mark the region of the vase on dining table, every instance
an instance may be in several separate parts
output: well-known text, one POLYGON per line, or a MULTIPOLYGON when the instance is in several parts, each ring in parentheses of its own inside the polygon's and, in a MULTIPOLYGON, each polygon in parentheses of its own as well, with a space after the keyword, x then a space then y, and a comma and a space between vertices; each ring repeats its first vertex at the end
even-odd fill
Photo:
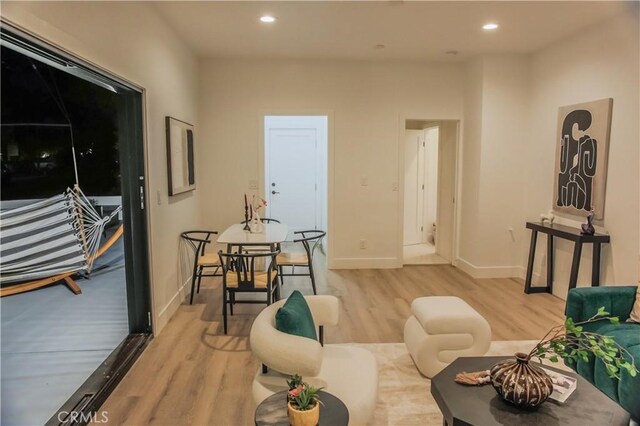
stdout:
POLYGON ((255 209, 253 209, 252 214, 252 218, 249 223, 250 233, 261 233, 263 230, 263 225, 261 221, 260 217, 258 213, 255 209))

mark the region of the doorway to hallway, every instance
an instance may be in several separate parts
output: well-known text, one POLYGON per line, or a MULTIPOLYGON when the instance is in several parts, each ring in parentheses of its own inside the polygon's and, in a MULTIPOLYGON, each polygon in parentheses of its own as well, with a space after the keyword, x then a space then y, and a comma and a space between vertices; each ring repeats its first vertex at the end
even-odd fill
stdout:
POLYGON ((446 264, 451 263, 453 256, 455 216, 456 161, 458 137, 458 121, 406 120, 402 145, 404 165, 403 264, 446 264))
POLYGON ((264 192, 267 203, 266 215, 287 224, 289 228, 288 240, 295 239, 294 232, 308 230, 327 230, 327 176, 328 116, 280 116, 266 115, 264 119, 264 192))

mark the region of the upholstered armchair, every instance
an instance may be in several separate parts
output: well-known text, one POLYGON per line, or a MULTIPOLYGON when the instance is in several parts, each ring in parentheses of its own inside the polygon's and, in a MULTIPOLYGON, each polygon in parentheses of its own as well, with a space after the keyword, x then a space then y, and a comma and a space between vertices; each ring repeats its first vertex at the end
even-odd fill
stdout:
MULTIPOLYGON (((289 375, 300 374, 311 386, 320 387, 342 400, 349 410, 350 425, 368 424, 372 419, 377 399, 378 383, 378 374, 376 360, 368 350, 345 344, 323 345, 314 339, 287 334, 275 329, 275 314, 285 301, 281 300, 267 307, 258 315, 253 324, 250 335, 251 352, 263 363, 263 368, 257 373, 253 382, 253 396, 256 406, 273 393, 287 389, 286 379, 289 375)), ((320 342, 323 338, 323 325, 337 325, 339 317, 339 300, 333 296, 320 295, 305 297, 313 316, 315 325, 320 327, 320 342)))

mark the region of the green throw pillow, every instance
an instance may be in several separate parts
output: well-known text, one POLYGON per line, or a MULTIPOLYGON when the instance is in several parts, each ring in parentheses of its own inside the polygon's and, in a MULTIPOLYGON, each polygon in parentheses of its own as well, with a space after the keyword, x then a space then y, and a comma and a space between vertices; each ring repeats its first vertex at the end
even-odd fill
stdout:
POLYGON ((296 289, 289 297, 283 306, 279 308, 275 316, 276 322, 276 329, 285 333, 310 338, 317 341, 316 330, 312 315, 308 305, 302 294, 296 289))

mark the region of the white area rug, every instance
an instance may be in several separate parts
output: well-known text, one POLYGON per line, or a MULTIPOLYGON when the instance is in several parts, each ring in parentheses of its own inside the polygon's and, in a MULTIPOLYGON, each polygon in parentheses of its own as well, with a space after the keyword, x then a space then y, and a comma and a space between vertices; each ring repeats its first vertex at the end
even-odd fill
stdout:
MULTIPOLYGON (((391 343, 389 344, 354 344, 373 353, 378 363, 379 375, 379 395, 374 420, 374 425, 442 425, 442 415, 430 392, 430 380, 419 373, 408 352, 404 343, 391 343)), ((508 356, 520 351, 529 352, 538 341, 493 341, 486 356, 508 356)), ((558 363, 553 365, 562 368, 558 363)))

